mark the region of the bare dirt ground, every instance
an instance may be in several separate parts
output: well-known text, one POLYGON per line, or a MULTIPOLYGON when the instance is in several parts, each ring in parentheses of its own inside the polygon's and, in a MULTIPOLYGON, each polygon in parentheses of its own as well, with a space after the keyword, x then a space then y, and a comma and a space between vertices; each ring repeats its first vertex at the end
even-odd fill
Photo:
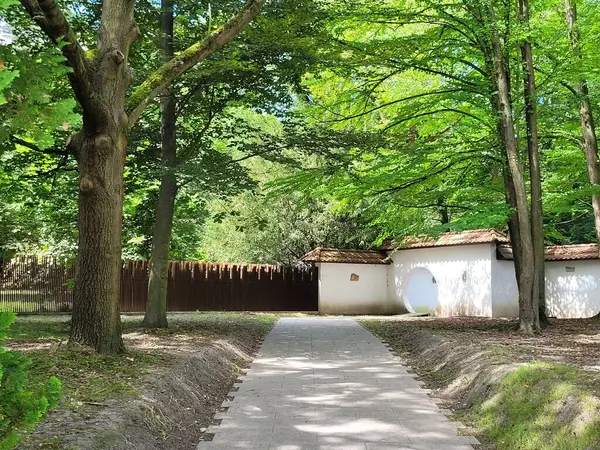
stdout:
POLYGON ((64 396, 60 406, 49 414, 19 448, 26 449, 104 449, 125 450, 194 449, 243 368, 247 367, 263 338, 273 325, 276 316, 269 315, 211 313, 177 315, 171 316, 169 330, 147 331, 139 328, 140 317, 124 317, 124 337, 128 352, 120 357, 100 357, 88 351, 66 348, 64 331, 69 328, 64 318, 52 322, 39 317, 31 319, 36 332, 30 329, 26 318, 17 323, 10 346, 28 352, 33 360, 32 371, 43 380, 50 374, 55 374, 62 380, 64 396), (46 326, 47 333, 39 332, 46 326))
POLYGON ((438 398, 444 407, 449 409, 468 426, 466 432, 475 434, 482 442, 481 449, 577 449, 600 449, 600 441, 592 445, 578 446, 580 441, 594 441, 588 430, 600 428, 600 320, 552 320, 549 328, 538 336, 525 336, 517 332, 515 320, 458 317, 454 318, 415 318, 400 316, 385 320, 367 319, 360 322, 391 346, 398 355, 406 360, 433 391, 432 396, 438 398), (553 434, 559 431, 573 434, 584 428, 588 434, 578 441, 550 444, 553 434), (528 403, 539 402, 537 415, 527 415, 528 403), (502 422, 498 424, 482 424, 481 415, 489 414, 491 422, 502 422), (523 397, 523 404, 516 404, 511 397, 523 397), (564 388, 570 391, 562 397, 555 393, 564 388), (543 398, 543 386, 547 386, 548 396, 554 398, 543 398), (516 373, 514 380, 509 383, 505 377, 516 373), (529 384, 528 380, 536 377, 536 371, 540 379, 529 384), (511 428, 515 431, 503 432, 502 428, 511 428), (559 364, 548 367, 543 364, 559 364), (522 374, 517 370, 530 371, 522 374), (517 425, 511 424, 514 417, 517 425), (531 393, 532 399, 525 398, 531 393), (534 423, 545 424, 539 427, 534 423))
POLYGON ((560 320, 550 318, 550 326, 537 336, 525 336, 517 331, 517 321, 510 319, 494 319, 467 317, 445 318, 434 318, 425 317, 405 320, 407 325, 434 332, 450 342, 462 343, 471 342, 486 346, 496 346, 510 354, 517 361, 528 361, 535 359, 557 363, 571 364, 587 370, 600 371, 600 320, 594 319, 560 320))

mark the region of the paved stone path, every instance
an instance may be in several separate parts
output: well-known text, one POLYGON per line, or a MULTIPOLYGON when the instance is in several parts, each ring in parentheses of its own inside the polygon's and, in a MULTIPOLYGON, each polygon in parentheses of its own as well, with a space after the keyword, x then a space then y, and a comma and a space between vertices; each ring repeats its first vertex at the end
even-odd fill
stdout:
POLYGON ((446 418, 421 387, 418 382, 376 337, 350 318, 281 318, 265 340, 237 392, 232 393, 234 400, 223 404, 229 407, 227 413, 220 413, 215 417, 222 420, 221 425, 209 427, 208 432, 215 434, 212 441, 200 442, 198 450, 254 449, 297 450, 329 449, 335 450, 472 450, 471 444, 476 444, 477 440, 471 437, 457 436, 455 425, 446 418))

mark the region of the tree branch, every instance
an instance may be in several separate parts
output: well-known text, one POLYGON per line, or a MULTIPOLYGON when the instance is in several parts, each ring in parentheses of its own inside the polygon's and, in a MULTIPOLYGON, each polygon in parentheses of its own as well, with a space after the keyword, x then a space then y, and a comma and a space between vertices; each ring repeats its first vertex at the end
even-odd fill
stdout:
POLYGON ((21 180, 26 179, 35 179, 43 177, 54 176, 60 172, 66 172, 71 171, 78 172, 79 169, 76 167, 68 167, 63 164, 63 162, 59 162, 56 168, 51 169, 47 171, 38 172, 34 174, 28 175, 22 175, 18 178, 21 180))
POLYGON ((444 172, 453 167, 457 162, 451 162, 445 166, 433 172, 414 179, 406 182, 398 186, 393 187, 380 190, 374 192, 374 194, 380 194, 396 192, 403 190, 427 180, 428 179, 444 172))
POLYGON ((477 87, 476 84, 464 78, 459 77, 437 69, 427 67, 414 64, 404 64, 401 62, 396 60, 390 59, 391 62, 401 65, 408 68, 412 68, 418 70, 428 73, 451 79, 471 87, 477 87))
POLYGON ((61 51, 66 59, 68 66, 74 70, 68 75, 75 94, 84 111, 91 109, 87 71, 87 67, 84 52, 68 22, 55 0, 20 0, 20 2, 25 8, 30 16, 52 41, 55 45, 61 45, 61 51))
POLYGON ((471 113, 457 109, 453 108, 443 108, 437 110, 421 113, 408 117, 399 120, 385 127, 383 131, 386 131, 391 128, 409 120, 417 118, 436 114, 437 113, 441 113, 452 112, 461 114, 472 118, 480 122, 485 123, 482 119, 478 117, 471 113))
MULTIPOLYGON (((390 63, 394 64, 397 69, 404 70, 410 68, 432 74, 441 76, 458 82, 470 87, 477 88, 477 84, 466 79, 437 69, 415 64, 406 63, 400 60, 393 58, 386 58, 390 63)), ((361 52, 370 56, 377 56, 374 54, 369 52, 363 48, 359 47, 341 39, 334 38, 333 40, 339 44, 361 52)))
POLYGON ((39 153, 50 154, 64 156, 70 153, 66 150, 62 150, 54 148, 49 148, 43 149, 34 144, 17 137, 11 134, 10 139, 13 143, 30 149, 39 153))
MULTIPOLYGON (((580 95, 577 91, 577 90, 564 80, 557 80, 558 83, 565 88, 572 94, 576 97, 579 97, 580 95)), ((547 76, 547 78, 544 82, 553 77, 553 74, 548 72, 548 71, 543 70, 537 66, 536 65, 535 70, 547 76)))
POLYGON ((274 151, 274 149, 270 147, 267 148, 267 149, 248 154, 242 157, 235 159, 232 160, 231 163, 237 163, 250 159, 254 157, 261 156, 265 154, 270 153, 274 151))
POLYGON ((361 117, 372 113, 383 108, 399 103, 416 99, 427 96, 434 95, 444 94, 449 93, 462 92, 462 89, 450 89, 446 90, 434 91, 417 94, 399 99, 394 100, 383 104, 366 111, 349 116, 343 116, 342 118, 325 121, 329 123, 334 122, 339 122, 353 119, 361 117))
POLYGON ((262 7, 268 0, 248 0, 239 12, 223 27, 210 34, 207 38, 194 44, 166 63, 147 78, 132 94, 127 105, 127 111, 129 115, 129 127, 131 128, 136 122, 148 103, 177 78, 192 67, 201 62, 233 40, 248 24, 258 16, 262 7))
POLYGON ((435 203, 419 205, 413 204, 415 205, 404 204, 398 203, 394 203, 395 206, 397 206, 409 209, 413 209, 436 208, 460 209, 463 210, 473 210, 473 208, 469 206, 455 205, 446 204, 440 203, 435 203))

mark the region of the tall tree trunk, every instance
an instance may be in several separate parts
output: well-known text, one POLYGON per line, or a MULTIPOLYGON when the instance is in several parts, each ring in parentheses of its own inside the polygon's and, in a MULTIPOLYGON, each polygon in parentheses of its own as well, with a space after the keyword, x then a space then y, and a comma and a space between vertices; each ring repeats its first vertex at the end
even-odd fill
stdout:
POLYGON ((100 353, 117 353, 123 349, 119 309, 123 189, 123 176, 128 130, 134 125, 149 102, 171 85, 173 81, 226 45, 258 16, 266 0, 246 0, 239 11, 223 26, 208 34, 202 41, 195 43, 160 67, 138 86, 125 103, 125 95, 132 78, 128 65, 129 51, 139 32, 133 16, 135 0, 103 0, 100 23, 97 35, 97 48, 90 57, 78 41, 66 17, 55 0, 20 0, 30 17, 60 50, 71 70, 68 75, 73 92, 82 109, 83 127, 70 141, 69 148, 77 157, 80 177, 78 226, 79 239, 70 341, 92 346, 100 353))
MULTIPOLYGON (((490 35, 493 54, 493 84, 496 88, 494 103, 498 113, 498 127, 505 154, 509 176, 504 178, 512 184, 506 188, 514 195, 516 220, 514 224, 518 235, 519 244, 513 247, 513 253, 518 251, 520 255, 520 267, 516 275, 518 280, 519 294, 519 308, 520 330, 527 333, 533 333, 539 329, 539 313, 537 301, 533 296, 534 270, 534 259, 532 233, 523 168, 520 161, 514 126, 512 105, 509 79, 501 42, 497 30, 493 28, 490 35)), ((495 14, 491 5, 489 12, 491 24, 495 24, 495 14)))
POLYGON ((83 108, 83 128, 70 140, 69 147, 77 156, 80 181, 79 185, 78 250, 70 340, 96 349, 99 353, 112 354, 120 352, 123 348, 119 308, 121 264, 121 239, 123 196, 123 175, 127 141, 128 119, 125 109, 125 95, 132 78, 126 66, 130 46, 137 36, 137 30, 133 18, 133 1, 105 0, 103 4, 102 23, 98 33, 98 56, 90 61, 87 82, 94 95, 83 108))
MULTIPOLYGON (((545 286, 545 254, 543 220, 541 173, 539 152, 538 131, 536 85, 531 42, 528 37, 521 41, 520 46, 524 78, 524 97, 526 109, 527 143, 531 189, 531 221, 534 261, 533 299, 538 302, 540 323, 547 327, 548 323, 546 311, 545 286)), ((528 0, 519 0, 519 19, 522 25, 528 30, 530 17, 528 0)))
MULTIPOLYGON (((600 165, 598 159, 598 146, 594 120, 587 83, 584 79, 578 81, 574 89, 580 100, 579 110, 582 127, 583 148, 586 158, 590 183, 594 186, 600 185, 600 165)), ((572 49, 578 58, 582 58, 580 46, 580 35, 577 20, 576 0, 565 0, 566 20, 572 49)), ((597 241, 600 243, 600 194, 592 194, 592 203, 597 241)))
MULTIPOLYGON (((161 97, 161 158, 163 170, 156 209, 151 253, 147 303, 143 326, 151 328, 164 328, 168 326, 167 317, 167 296, 169 251, 171 239, 175 199, 178 187, 175 173, 176 159, 176 99, 173 89, 169 86, 161 97)), ((174 56, 173 30, 174 20, 174 0, 161 0, 161 20, 163 61, 168 62, 174 56)))

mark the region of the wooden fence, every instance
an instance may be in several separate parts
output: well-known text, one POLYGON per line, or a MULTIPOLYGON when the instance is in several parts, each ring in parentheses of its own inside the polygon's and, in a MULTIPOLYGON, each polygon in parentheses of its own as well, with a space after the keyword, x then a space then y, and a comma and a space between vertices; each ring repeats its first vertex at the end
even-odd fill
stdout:
MULTIPOLYGON (((175 261, 169 263, 167 306, 169 311, 315 311, 318 307, 318 282, 317 269, 287 266, 222 264, 218 263, 181 262, 175 261)), ((74 267, 50 258, 17 258, 10 260, 0 260, 0 306, 19 313, 41 313, 70 312, 72 305, 74 278, 74 267)), ((147 298, 148 261, 125 261, 122 270, 120 303, 122 312, 144 312, 147 298)))

